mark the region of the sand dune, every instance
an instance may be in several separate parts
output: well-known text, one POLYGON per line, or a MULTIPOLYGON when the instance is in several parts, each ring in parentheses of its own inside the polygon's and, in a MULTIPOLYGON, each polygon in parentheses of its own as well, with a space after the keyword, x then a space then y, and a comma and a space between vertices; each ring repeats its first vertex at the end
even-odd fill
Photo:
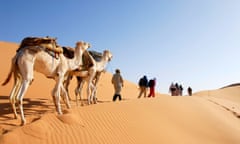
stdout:
MULTIPOLYGON (((50 94, 55 82, 46 78, 39 73, 35 73, 34 80, 25 97, 24 102, 24 108, 27 120, 27 126, 19 126, 20 120, 13 119, 13 115, 9 106, 8 98, 13 82, 13 80, 5 87, 0 86, 0 129, 2 133, 0 137, 0 144, 33 144, 31 143, 40 144, 81 144, 79 143, 90 144, 96 143, 111 144, 115 143, 124 144, 157 143, 178 144, 201 144, 205 143, 218 144, 236 144, 240 143, 240 123, 239 114, 240 99, 239 95, 240 87, 234 87, 197 93, 191 97, 172 97, 165 95, 158 94, 156 98, 144 99, 137 99, 138 90, 136 85, 126 80, 123 92, 124 101, 112 103, 113 88, 110 81, 112 75, 106 72, 101 78, 98 89, 98 94, 99 104, 93 105, 75 107, 74 95, 73 90, 77 81, 73 80, 70 86, 70 94, 73 100, 71 101, 72 109, 68 109, 63 105, 64 114, 60 116, 56 114, 50 94)), ((11 58, 15 53, 18 44, 4 42, 0 42, 0 57, 1 61, 0 82, 4 81, 10 67, 11 58)))
POLYGON ((199 92, 194 95, 199 96, 203 97, 208 100, 215 104, 220 106, 228 111, 232 113, 237 117, 240 118, 240 86, 236 85, 238 86, 233 86, 220 89, 216 90, 211 90, 199 92))

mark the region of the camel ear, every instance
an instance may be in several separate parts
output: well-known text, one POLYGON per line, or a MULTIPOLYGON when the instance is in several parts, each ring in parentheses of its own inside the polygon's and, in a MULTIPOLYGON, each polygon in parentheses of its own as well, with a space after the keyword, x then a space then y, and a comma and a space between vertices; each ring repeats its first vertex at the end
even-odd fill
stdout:
POLYGON ((106 55, 112 55, 110 51, 108 50, 104 50, 103 54, 104 53, 106 55))
POLYGON ((108 50, 104 50, 103 53, 105 54, 110 52, 108 50))
POLYGON ((86 43, 88 44, 88 48, 92 47, 91 46, 91 44, 90 43, 86 43))
POLYGON ((83 46, 86 48, 86 49, 91 47, 90 43, 85 42, 81 41, 79 41, 76 43, 76 47, 83 46), (85 47, 86 45, 87 47, 88 48, 85 47))
POLYGON ((76 43, 76 47, 78 47, 84 44, 84 42, 83 41, 79 41, 77 42, 76 43))
POLYGON ((86 49, 90 48, 91 46, 91 44, 87 42, 84 42, 83 45, 88 47, 86 49))

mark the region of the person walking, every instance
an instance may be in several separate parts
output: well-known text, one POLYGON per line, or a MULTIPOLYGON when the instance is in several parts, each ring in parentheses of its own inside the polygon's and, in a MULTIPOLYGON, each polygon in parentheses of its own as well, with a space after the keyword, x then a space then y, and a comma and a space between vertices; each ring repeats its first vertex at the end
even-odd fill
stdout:
POLYGON ((192 96, 192 88, 190 87, 188 87, 188 95, 191 96, 192 96))
POLYGON ((142 94, 144 94, 144 98, 146 98, 148 83, 148 81, 147 76, 143 76, 142 79, 141 77, 138 83, 140 90, 140 92, 138 98, 141 98, 142 94))
POLYGON ((115 73, 112 78, 112 80, 111 80, 114 87, 115 92, 113 98, 113 102, 114 100, 115 102, 118 97, 121 102, 122 99, 121 94, 121 90, 123 86, 124 81, 123 80, 122 75, 121 77, 120 71, 121 70, 117 69, 116 68, 115 73))
POLYGON ((176 96, 176 87, 173 82, 172 84, 171 82, 170 88, 169 86, 169 91, 171 94, 171 96, 176 96))
POLYGON ((175 83, 176 91, 175 96, 179 96, 179 87, 178 83, 175 83))
POLYGON ((183 87, 180 83, 179 88, 179 95, 182 96, 183 94, 183 87))
POLYGON ((150 88, 150 92, 148 96, 149 97, 155 97, 155 88, 156 82, 156 78, 150 80, 148 85, 150 88))

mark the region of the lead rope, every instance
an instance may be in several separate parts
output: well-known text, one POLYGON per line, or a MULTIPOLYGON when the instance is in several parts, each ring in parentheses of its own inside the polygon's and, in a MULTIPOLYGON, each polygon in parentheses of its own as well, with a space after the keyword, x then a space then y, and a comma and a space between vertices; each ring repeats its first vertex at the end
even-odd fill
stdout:
MULTIPOLYGON (((56 53, 53 49, 54 56, 53 55, 52 62, 52 71, 54 68, 54 58, 55 56, 56 58, 56 53)), ((52 42, 52 44, 54 50, 54 44, 52 42)))
POLYGON ((108 62, 108 63, 105 69, 104 69, 107 73, 108 68, 110 73, 114 73, 113 66, 112 68, 111 62, 112 61, 108 62))

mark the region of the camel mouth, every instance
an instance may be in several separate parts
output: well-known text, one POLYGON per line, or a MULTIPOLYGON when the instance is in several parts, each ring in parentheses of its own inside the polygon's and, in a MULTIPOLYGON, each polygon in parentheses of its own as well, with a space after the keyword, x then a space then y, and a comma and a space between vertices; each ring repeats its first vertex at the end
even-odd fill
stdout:
POLYGON ((109 62, 112 60, 112 56, 109 56, 107 59, 108 63, 109 62))
POLYGON ((88 48, 91 48, 91 44, 90 43, 86 43, 88 44, 88 48))

